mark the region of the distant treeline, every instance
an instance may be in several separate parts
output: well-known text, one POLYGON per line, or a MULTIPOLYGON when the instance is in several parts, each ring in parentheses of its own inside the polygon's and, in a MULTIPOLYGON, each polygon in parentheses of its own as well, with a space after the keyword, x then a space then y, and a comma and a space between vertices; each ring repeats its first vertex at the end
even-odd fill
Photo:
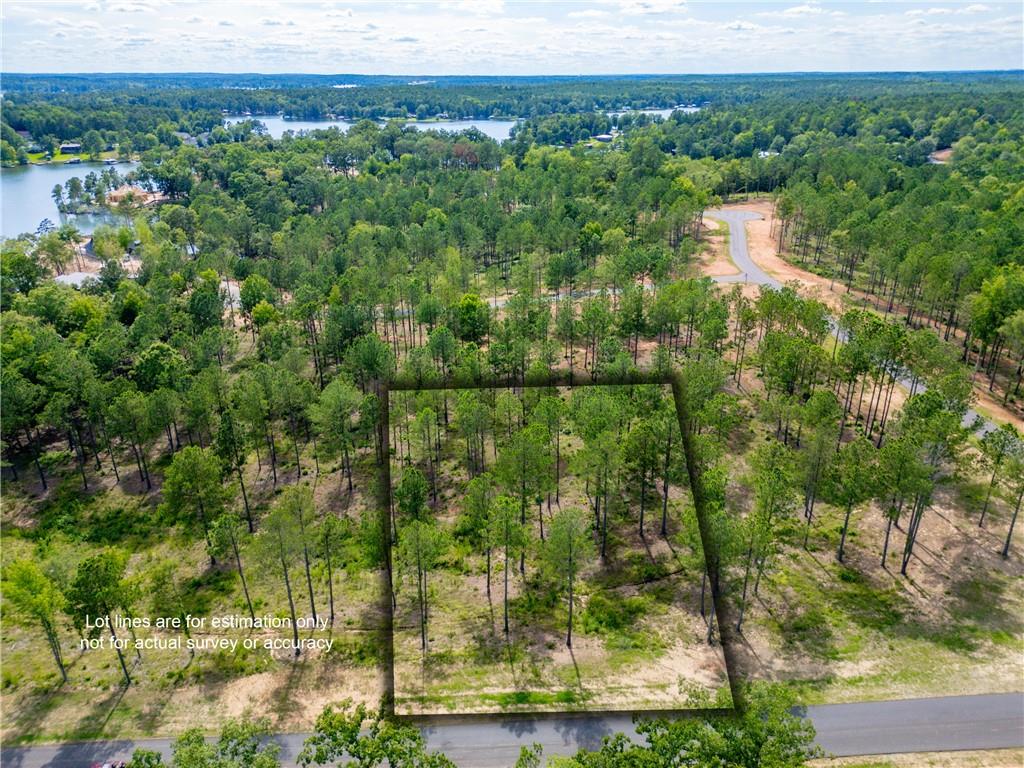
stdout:
POLYGON ((999 126, 1011 136, 1024 135, 1024 84, 1018 79, 1000 78, 965 91, 948 88, 936 81, 923 88, 866 89, 863 94, 840 92, 824 84, 808 85, 806 91, 766 85, 760 98, 746 101, 734 93, 732 99, 716 99, 698 113, 674 112, 666 121, 641 112, 628 112, 613 118, 601 112, 553 114, 531 117, 515 127, 512 137, 525 148, 532 143, 570 145, 610 130, 613 124, 624 131, 637 131, 658 122, 659 127, 648 131, 661 150, 695 158, 771 158, 790 146, 792 156, 802 158, 812 148, 860 145, 876 140, 878 157, 914 166, 927 162, 930 152, 951 146, 958 140, 990 126, 999 126))
POLYGON ((767 98, 787 98, 794 101, 823 98, 862 99, 880 97, 897 89, 902 96, 929 97, 962 93, 967 85, 975 97, 1020 86, 1019 73, 960 73, 823 75, 644 76, 604 78, 493 78, 471 77, 405 78, 369 76, 175 74, 73 75, 5 75, 4 121, 16 130, 27 130, 38 136, 51 134, 62 140, 76 139, 89 130, 155 132, 160 124, 170 123, 184 131, 209 130, 220 121, 220 113, 284 114, 303 119, 317 119, 329 116, 375 119, 413 115, 422 118, 445 114, 454 119, 501 117, 529 117, 651 107, 666 108, 682 104, 707 102, 723 106, 754 102, 767 98))

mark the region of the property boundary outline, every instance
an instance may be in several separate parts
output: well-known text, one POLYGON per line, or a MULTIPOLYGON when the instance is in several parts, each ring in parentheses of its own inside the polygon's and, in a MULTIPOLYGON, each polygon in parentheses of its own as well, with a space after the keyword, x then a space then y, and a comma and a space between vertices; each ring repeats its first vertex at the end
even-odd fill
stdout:
POLYGON ((381 602, 385 617, 384 658, 384 710, 389 717, 420 725, 435 725, 458 722, 502 722, 527 719, 587 718, 602 716, 661 717, 731 716, 743 711, 745 703, 743 682, 738 675, 733 613, 720 588, 719 570, 721 559, 706 511, 706 498, 702 484, 701 465, 693 437, 684 394, 684 375, 677 371, 635 371, 622 375, 593 376, 558 370, 546 375, 522 377, 482 377, 471 380, 433 378, 429 380, 400 377, 379 384, 380 409, 378 426, 383 458, 379 482, 380 531, 384 544, 383 592, 381 602), (502 712, 398 715, 395 711, 395 661, 394 656, 393 563, 390 508, 392 501, 390 428, 390 392, 493 389, 570 388, 593 386, 627 386, 632 385, 659 385, 671 388, 705 563, 709 577, 712 604, 729 685, 732 707, 639 709, 634 710, 572 709, 535 712, 526 710, 502 712))

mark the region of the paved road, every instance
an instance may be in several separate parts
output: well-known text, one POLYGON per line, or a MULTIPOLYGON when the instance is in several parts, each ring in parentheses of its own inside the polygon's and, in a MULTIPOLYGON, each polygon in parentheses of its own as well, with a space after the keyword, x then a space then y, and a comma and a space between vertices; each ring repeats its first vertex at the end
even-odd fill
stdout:
MULTIPOLYGON (((762 215, 753 212, 740 210, 710 209, 704 213, 709 217, 727 223, 730 232, 729 243, 730 258, 741 271, 740 274, 713 277, 716 282, 725 283, 749 283, 777 288, 782 288, 782 283, 761 269, 750 257, 747 243, 745 222, 763 219, 762 215)), ((969 409, 964 413, 963 426, 971 427, 980 437, 998 428, 998 424, 982 416, 973 409, 969 409)), ((830 321, 831 332, 843 342, 845 334, 839 329, 834 317, 830 321)), ((912 383, 909 379, 900 379, 899 383, 909 391, 912 383)), ((924 384, 918 383, 917 391, 924 391, 924 384)))
POLYGON ((750 211, 715 209, 705 211, 706 216, 725 222, 729 228, 729 256, 740 271, 740 274, 714 277, 714 281, 722 283, 750 283, 778 288, 782 288, 782 283, 762 270, 751 258, 748 251, 745 222, 763 219, 761 215, 750 211))
MULTIPOLYGON (((810 716, 819 733, 819 742, 824 749, 839 755, 1002 748, 1024 746, 1024 694, 1014 693, 833 705, 811 708, 810 716)), ((1007 670, 1008 675, 1021 675, 1018 670, 1007 670)))
MULTIPOLYGON (((806 711, 818 732, 817 743, 828 752, 841 756, 927 751, 1024 747, 1024 694, 1014 693, 815 706, 806 711)), ((462 768, 512 768, 521 745, 541 743, 547 756, 572 754, 581 747, 597 748, 604 736, 620 731, 635 735, 630 718, 619 716, 581 715, 449 723, 421 728, 431 749, 443 751, 462 768)), ((169 740, 153 740, 77 743, 2 750, 0 761, 4 768, 84 768, 96 762, 128 759, 135 747, 157 750, 170 757, 169 740)), ((293 767, 306 735, 290 734, 274 737, 282 748, 283 764, 293 767)))

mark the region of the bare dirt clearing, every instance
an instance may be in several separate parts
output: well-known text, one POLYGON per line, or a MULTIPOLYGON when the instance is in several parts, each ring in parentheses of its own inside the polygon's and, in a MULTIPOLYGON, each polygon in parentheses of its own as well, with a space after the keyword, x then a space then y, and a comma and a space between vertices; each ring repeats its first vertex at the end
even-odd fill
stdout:
POLYGON ((792 281, 799 282, 804 294, 822 301, 835 313, 840 313, 845 309, 841 295, 830 288, 830 281, 806 271, 793 266, 777 255, 777 241, 772 236, 774 209, 773 203, 767 199, 723 205, 724 209, 731 210, 748 211, 760 215, 761 219, 749 221, 746 225, 748 251, 751 259, 766 272, 784 283, 792 281))
POLYGON ((728 256, 728 228, 720 222, 707 217, 704 221, 704 240, 709 247, 698 255, 698 264, 701 274, 713 277, 739 274, 739 270, 728 256))
MULTIPOLYGON (((771 235, 774 230, 774 206, 770 199, 761 199, 752 201, 724 205, 723 209, 745 211, 758 214, 763 218, 746 223, 747 241, 750 258, 767 273, 784 283, 794 281, 800 285, 804 295, 823 301, 837 317, 851 307, 865 304, 872 305, 868 297, 856 290, 851 292, 842 284, 800 268, 790 263, 777 253, 778 243, 776 238, 771 235)), ((988 391, 987 383, 980 379, 975 386, 978 411, 999 422, 1008 422, 1024 430, 1024 417, 1018 412, 1003 405, 1000 399, 988 391)), ((713 247, 719 254, 707 266, 714 270, 726 251, 720 244, 713 247)), ((708 271, 703 273, 711 276, 734 274, 734 272, 708 271)))
POLYGON ((1020 660, 1024 642, 1024 560, 1014 552, 1007 561, 999 556, 1001 536, 1008 521, 1005 508, 981 530, 953 489, 944 487, 925 516, 907 578, 898 574, 903 531, 893 530, 887 569, 880 562, 885 528, 883 515, 873 505, 854 514, 845 566, 836 562, 835 554, 842 518, 837 510, 822 507, 812 533, 809 552, 798 547, 785 549, 756 601, 751 623, 745 627, 739 651, 742 673, 753 678, 790 680, 806 686, 806 698, 813 703, 1019 691, 1020 660))

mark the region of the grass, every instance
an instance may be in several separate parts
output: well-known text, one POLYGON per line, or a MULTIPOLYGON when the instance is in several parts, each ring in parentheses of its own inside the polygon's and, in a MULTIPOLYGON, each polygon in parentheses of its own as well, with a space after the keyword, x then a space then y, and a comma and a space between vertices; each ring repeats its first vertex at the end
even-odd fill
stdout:
MULTIPOLYGON (((0 704, 4 713, 2 738, 5 745, 61 740, 175 735, 184 727, 218 728, 225 717, 241 715, 240 703, 251 700, 282 729, 308 728, 324 704, 347 696, 376 707, 384 685, 380 572, 360 564, 361 545, 355 537, 340 551, 333 578, 337 618, 334 627, 320 634, 336 641, 330 654, 293 660, 288 654, 274 654, 263 649, 197 652, 192 659, 186 650, 146 650, 132 669, 133 684, 125 690, 116 655, 111 649, 79 651, 77 635, 67 619, 58 628, 69 673, 69 683, 61 684, 52 656, 34 624, 7 613, 2 631, 3 674, 0 678, 0 704)), ((184 612, 196 615, 247 614, 233 562, 210 567, 200 524, 191 518, 169 519, 159 508, 159 488, 145 495, 132 466, 122 464, 122 485, 115 485, 107 463, 101 473, 88 468, 90 491, 84 491, 73 461, 61 459, 48 468, 49 491, 41 494, 34 471, 24 471, 21 483, 5 482, 2 536, 4 561, 28 556, 48 564, 61 578, 71 578, 82 559, 112 546, 130 553, 128 572, 138 592, 136 616, 162 615, 151 599, 149 573, 159 565, 173 562, 176 576, 185 586, 184 612)), ((243 554, 256 613, 287 614, 284 586, 274 568, 260 566, 247 545, 243 554)), ((260 518, 275 496, 266 470, 257 478, 253 459, 246 476, 255 513, 260 518)), ((329 497, 330 509, 345 509, 354 519, 371 504, 362 499, 360 488, 369 487, 362 455, 356 463, 356 497, 343 506, 329 497)), ((316 567, 313 574, 319 611, 327 613, 327 591, 323 567, 316 567)), ((300 568, 297 573, 296 601, 300 616, 310 612, 300 568)), ((150 463, 157 466, 166 446, 157 444, 150 463)), ((324 487, 338 488, 337 476, 320 478, 324 487)), ((303 465, 313 466, 312 457, 304 454, 303 465)), ((151 633, 140 629, 140 639, 151 633)))
MULTIPOLYGON (((540 567, 536 539, 528 555, 525 581, 519 574, 518 557, 510 574, 510 637, 506 641, 502 619, 503 565, 499 556, 494 562, 491 605, 486 599, 484 555, 458 537, 430 578, 427 658, 420 649, 420 623, 414 581, 399 581, 394 625, 396 710, 404 715, 445 711, 486 711, 577 708, 609 709, 686 707, 682 678, 714 690, 724 681, 724 664, 718 647, 710 648, 703 642, 706 629, 696 610, 702 564, 697 547, 696 519, 682 488, 670 496, 670 536, 666 542, 657 533, 660 504, 650 495, 646 543, 636 532, 637 499, 625 497, 611 507, 607 563, 597 561, 581 574, 576 590, 573 650, 567 648, 568 605, 547 571, 540 567)), ((461 500, 468 478, 462 440, 443 436, 437 519, 450 528, 459 519, 457 505, 443 500, 461 500)), ((573 474, 570 456, 581 443, 567 431, 562 438, 563 471, 560 484, 561 507, 589 508, 582 477, 573 474)), ((400 482, 402 468, 392 461, 392 484, 400 482)), ((538 511, 534 505, 528 515, 536 537, 538 511)), ((396 399, 391 412, 404 413, 404 407, 396 399)), ((489 443, 484 454, 493 462, 493 446, 489 443)))
MULTIPOLYGON (((791 541, 778 560, 751 615, 748 635, 762 638, 761 653, 792 660, 784 675, 808 703, 1011 690, 1015 684, 1003 672, 1021 650, 1022 622, 1019 607, 1024 596, 1012 568, 1004 573, 992 552, 992 566, 972 571, 941 574, 942 564, 927 565, 914 561, 909 579, 882 571, 875 558, 880 546, 875 516, 855 519, 848 545, 856 564, 840 565, 833 558, 841 513, 821 504, 809 551, 804 552, 797 541, 791 541), (932 582, 942 585, 938 597, 932 582), (859 555, 868 549, 868 560, 859 555)), ((936 554, 937 559, 956 564, 964 559, 936 554)), ((933 510, 932 528, 945 524, 933 510)), ((894 532, 897 549, 902 547, 902 534, 894 532)), ((968 525, 961 529, 970 535, 976 531, 968 525)), ((940 546, 930 539, 925 546, 940 546)))
POLYGON ((482 701, 496 703, 501 709, 520 708, 525 706, 536 707, 547 707, 555 705, 564 705, 571 706, 581 703, 585 700, 584 695, 572 690, 565 690, 555 693, 544 693, 529 691, 520 691, 498 694, 485 694, 480 697, 482 701))
POLYGON ((85 155, 78 153, 65 154, 58 151, 49 159, 46 158, 47 152, 28 153, 28 159, 30 163, 37 164, 61 164, 73 159, 80 159, 83 164, 99 162, 106 159, 113 158, 117 158, 119 153, 115 150, 101 152, 98 158, 89 155, 85 155))

